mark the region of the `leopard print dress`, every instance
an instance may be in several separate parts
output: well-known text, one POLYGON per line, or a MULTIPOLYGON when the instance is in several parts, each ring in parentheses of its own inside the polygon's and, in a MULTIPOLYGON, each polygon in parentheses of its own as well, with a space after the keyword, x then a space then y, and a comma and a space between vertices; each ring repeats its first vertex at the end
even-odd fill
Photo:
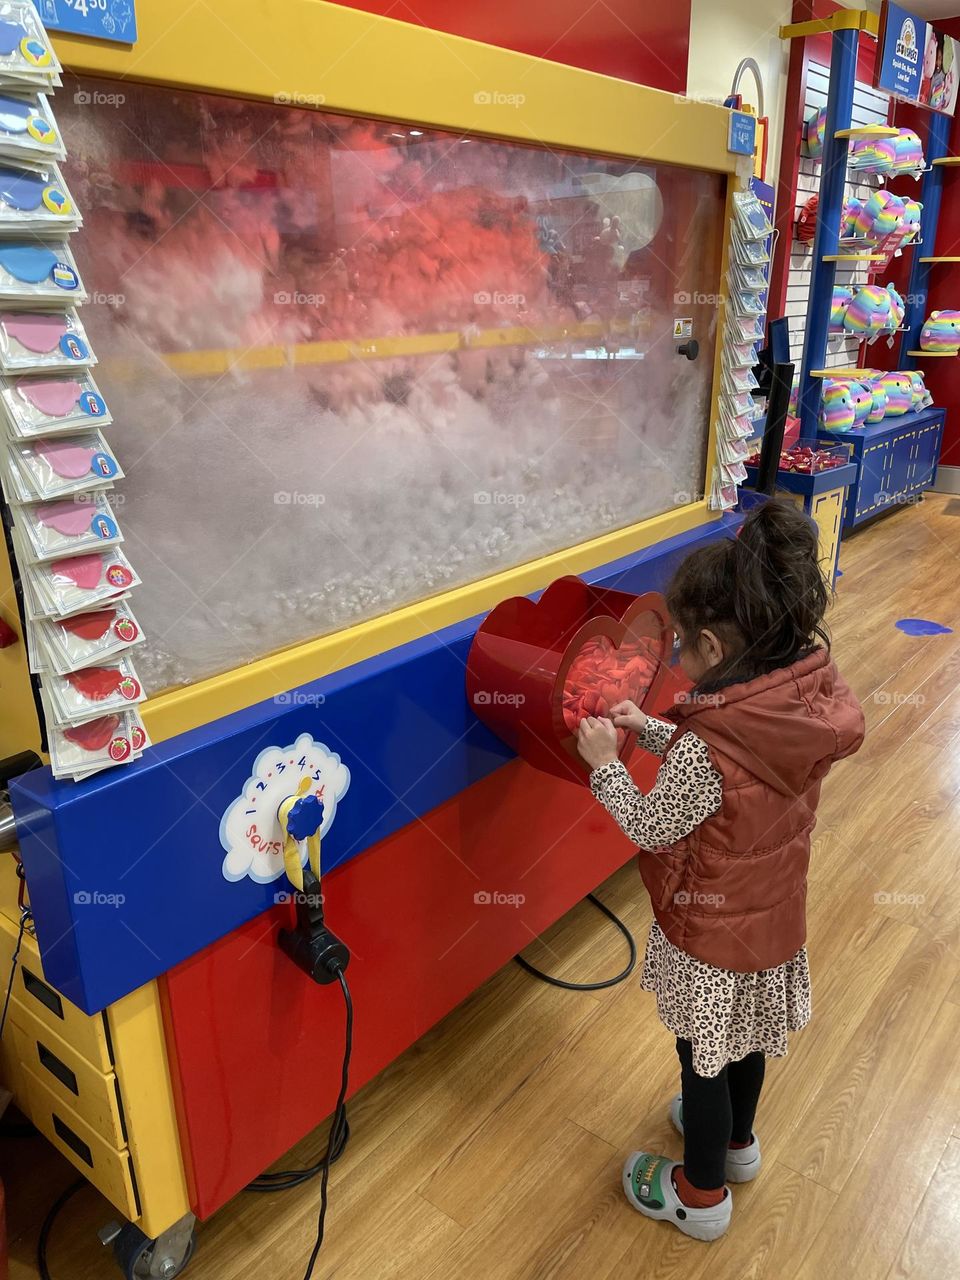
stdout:
MULTIPOLYGON (((734 972, 702 962, 671 945, 655 921, 648 936, 641 981, 642 987, 656 994, 659 1018, 674 1035, 692 1042, 694 1068, 700 1076, 714 1077, 728 1064, 756 1050, 773 1057, 786 1055, 788 1032, 802 1028, 811 1017, 811 990, 806 947, 783 965, 753 973, 734 972)), ((639 745, 664 759, 651 792, 641 793, 620 760, 600 767, 590 775, 591 789, 628 837, 643 850, 654 850, 677 843, 720 808, 723 781, 710 762, 707 745, 691 731, 682 734, 667 753, 666 748, 676 728, 672 724, 649 718, 639 745)))

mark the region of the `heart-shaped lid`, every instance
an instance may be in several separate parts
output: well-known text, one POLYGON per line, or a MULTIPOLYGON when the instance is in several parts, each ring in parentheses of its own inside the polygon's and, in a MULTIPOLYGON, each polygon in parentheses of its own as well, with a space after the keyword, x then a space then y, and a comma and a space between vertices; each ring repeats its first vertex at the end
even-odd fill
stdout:
POLYGON ((136 699, 141 691, 139 683, 118 667, 91 667, 66 675, 66 679, 75 690, 85 699, 92 702, 104 701, 118 693, 128 700, 136 699))
POLYGON ((91 590, 99 586, 104 566, 102 555, 94 553, 55 561, 50 564, 51 575, 56 579, 71 583, 79 589, 91 590))
POLYGON ((115 610, 108 609, 79 614, 69 618, 61 619, 58 624, 63 629, 81 639, 94 641, 102 638, 110 628, 117 616, 115 610))
POLYGON ((68 500, 44 504, 36 508, 36 517, 39 523, 55 530, 65 536, 79 536, 90 530, 92 517, 91 506, 87 503, 76 503, 68 500))
POLYGON ((105 748, 119 729, 121 722, 120 715, 109 715, 63 730, 63 736, 69 741, 88 751, 99 751, 105 748))
POLYGON ((18 134, 26 131, 28 121, 35 112, 35 108, 31 104, 4 94, 0 94, 0 130, 13 134, 18 134))
POLYGON ((0 200, 15 210, 28 212, 37 209, 41 202, 44 190, 48 184, 44 178, 33 173, 0 166, 0 200))
POLYGON ((16 389, 22 399, 42 413, 50 417, 65 417, 75 409, 81 392, 81 384, 72 380, 51 380, 47 381, 23 381, 18 383, 16 389))
POLYGON ((55 474, 65 479, 78 479, 88 474, 96 451, 92 447, 53 440, 40 440, 33 445, 34 452, 47 462, 55 474))
POLYGON ((0 322, 7 334, 28 351, 39 354, 47 354, 55 350, 60 340, 68 330, 63 317, 54 314, 36 313, 8 313, 0 314, 0 322))
POLYGON ((47 280, 59 260, 54 252, 42 246, 17 243, 10 243, 5 245, 0 244, 0 267, 15 279, 23 283, 35 284, 47 280))

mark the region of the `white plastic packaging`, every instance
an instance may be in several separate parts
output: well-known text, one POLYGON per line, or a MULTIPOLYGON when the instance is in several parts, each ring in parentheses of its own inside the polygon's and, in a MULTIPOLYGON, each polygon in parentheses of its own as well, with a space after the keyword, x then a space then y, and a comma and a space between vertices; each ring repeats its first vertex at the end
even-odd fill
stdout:
POLYGON ((43 242, 21 238, 13 240, 0 241, 0 303, 13 303, 40 310, 49 307, 59 309, 72 304, 78 305, 86 300, 87 294, 80 277, 74 257, 66 241, 43 242))
POLYGON ((100 432, 89 432, 84 434, 25 442, 19 441, 7 443, 5 480, 12 482, 12 489, 7 492, 8 501, 16 503, 54 500, 72 494, 112 485, 113 481, 122 478, 123 474, 100 432))
POLYGON ((0 233, 12 236, 33 232, 43 235, 60 236, 63 232, 77 230, 82 224, 82 219, 57 165, 53 164, 42 170, 33 170, 3 158, 0 162, 0 233))
POLYGON ((66 155, 59 129, 48 99, 42 94, 13 93, 0 91, 0 159, 10 159, 16 164, 36 164, 44 167, 52 161, 62 161, 66 155))
POLYGON ((145 637, 127 601, 112 606, 75 615, 65 619, 41 619, 30 627, 36 646, 37 671, 50 670, 61 675, 89 666, 99 664, 142 643, 145 637))
POLYGON ((86 370, 79 370, 74 378, 38 377, 23 377, 0 380, 0 413, 7 426, 7 434, 13 439, 26 440, 104 427, 112 423, 112 416, 92 376, 86 370))
POLYGON ((61 83, 60 73, 62 69, 49 38, 31 0, 4 0, 0 5, 0 85, 22 91, 54 87, 61 83))
POLYGON ((123 536, 104 490, 95 490, 47 503, 27 504, 12 508, 15 526, 22 535, 22 541, 30 562, 38 562, 102 549, 123 542, 123 536))
POLYGON ((0 369, 6 376, 30 373, 58 374, 89 366, 97 362, 76 309, 71 307, 63 312, 41 311, 0 311, 0 369))
POLYGON ((69 727, 57 727, 48 698, 41 692, 49 730, 49 746, 52 771, 57 778, 70 777, 77 781, 117 764, 127 763, 139 757, 149 742, 141 718, 134 707, 120 714, 113 713, 69 727))
POLYGON ((63 676, 51 675, 43 679, 43 685, 58 725, 78 724, 107 714, 124 712, 134 705, 144 700, 146 695, 129 656, 116 658, 113 662, 81 669, 63 676))
MULTIPOLYGON (((21 577, 27 611, 31 619, 61 617, 94 609, 114 597, 121 596, 139 583, 140 579, 118 546, 100 552, 92 552, 37 564, 20 563, 21 577)), ((19 540, 15 530, 14 535, 15 548, 19 540)))

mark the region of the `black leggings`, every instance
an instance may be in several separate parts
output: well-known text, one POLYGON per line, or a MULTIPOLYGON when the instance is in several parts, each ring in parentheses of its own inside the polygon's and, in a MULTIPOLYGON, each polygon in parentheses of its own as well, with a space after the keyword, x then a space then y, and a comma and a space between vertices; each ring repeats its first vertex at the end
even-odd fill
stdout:
POLYGON ((682 1113, 684 1132, 684 1173, 691 1184, 701 1190, 715 1190, 724 1186, 726 1156, 730 1142, 745 1143, 751 1142, 754 1119, 765 1073, 765 1055, 761 1052, 751 1053, 741 1060, 726 1065, 716 1077, 703 1077, 694 1072, 692 1042, 678 1038, 676 1043, 681 1065, 682 1113))

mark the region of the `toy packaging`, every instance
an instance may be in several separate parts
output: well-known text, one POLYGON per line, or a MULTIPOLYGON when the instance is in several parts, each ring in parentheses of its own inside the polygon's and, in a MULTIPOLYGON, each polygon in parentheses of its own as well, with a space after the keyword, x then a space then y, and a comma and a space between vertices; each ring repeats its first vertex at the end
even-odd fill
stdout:
POLYGON ((50 671, 63 676, 88 666, 101 664, 143 642, 144 637, 138 622, 125 601, 105 608, 73 615, 67 618, 39 620, 33 630, 36 647, 32 655, 31 670, 39 673, 50 671))
POLYGON ((99 431, 28 442, 15 441, 8 444, 6 477, 12 482, 13 491, 7 493, 8 501, 14 503, 46 501, 105 486, 122 477, 123 473, 99 431))
POLYGON ((104 490, 95 490, 88 494, 83 493, 53 502, 30 504, 11 508, 15 526, 22 535, 23 548, 31 562, 38 562, 111 546, 124 541, 104 490))
POLYGON ((111 713, 122 713, 145 698, 144 690, 129 656, 123 656, 108 664, 92 666, 61 676, 51 674, 43 679, 42 683, 58 725, 78 724, 111 713))
POLYGON ((77 312, 72 307, 61 313, 20 311, 0 311, 0 370, 7 375, 26 373, 59 373, 96 364, 96 358, 91 350, 77 312))
MULTIPOLYGON (((35 565, 21 564, 22 581, 28 612, 31 618, 66 617, 75 613, 87 612, 124 593, 141 581, 119 548, 114 547, 102 552, 93 552, 35 565)), ((19 540, 14 532, 15 545, 19 540)))
POLYGON ((31 0, 4 0, 0 5, 0 87, 17 92, 41 91, 61 85, 61 66, 31 0))
POLYGON ((106 767, 138 758, 149 743, 142 721, 134 708, 88 720, 81 724, 64 727, 57 726, 49 699, 41 689, 41 697, 50 729, 49 744, 52 771, 56 777, 70 777, 79 782, 106 767))
POLYGON ((95 382, 87 371, 79 369, 73 378, 23 377, 0 380, 0 416, 5 422, 8 434, 12 439, 29 440, 37 437, 58 435, 107 426, 112 422, 112 416, 95 382))
POLYGON ((0 232, 5 236, 16 236, 32 232, 42 235, 58 236, 66 232, 77 230, 82 225, 82 220, 57 165, 53 164, 42 170, 35 170, 4 159, 0 164, 0 232))
POLYGON ((50 162, 64 160, 66 154, 50 104, 44 95, 17 96, 0 91, 0 160, 9 160, 16 164, 44 166, 50 162))
POLYGON ((75 261, 66 241, 57 241, 46 244, 21 239, 0 241, 0 303, 13 303, 38 310, 48 308, 62 309, 66 304, 77 305, 86 300, 87 295, 80 278, 75 261))

